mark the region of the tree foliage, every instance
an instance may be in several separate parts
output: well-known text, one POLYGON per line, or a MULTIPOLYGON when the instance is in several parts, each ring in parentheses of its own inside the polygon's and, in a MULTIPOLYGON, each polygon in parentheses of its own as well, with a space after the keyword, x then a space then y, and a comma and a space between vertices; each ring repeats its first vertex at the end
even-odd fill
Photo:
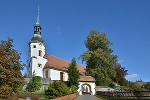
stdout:
POLYGON ((52 83, 50 83, 47 90, 45 90, 45 94, 47 98, 51 99, 55 99, 53 98, 64 96, 70 94, 70 90, 68 86, 67 88, 67 86, 64 82, 60 81, 55 81, 52 83))
POLYGON ((41 77, 39 76, 34 76, 34 73, 33 76, 29 83, 27 87, 27 90, 30 92, 35 92, 39 90, 40 90, 40 89, 42 85, 41 81, 41 77))
POLYGON ((150 90, 150 82, 146 82, 148 83, 144 85, 144 88, 148 90, 150 90))
POLYGON ((79 77, 79 71, 78 71, 75 58, 73 58, 70 65, 69 64, 68 73, 68 86, 71 87, 73 85, 77 87, 78 87, 79 81, 78 83, 79 77))
POLYGON ((128 89, 127 87, 127 91, 134 91, 138 90, 138 91, 143 89, 141 88, 143 87, 135 85, 135 82, 128 82, 127 85, 128 89))
POLYGON ((20 57, 21 54, 17 53, 19 52, 13 48, 13 40, 9 38, 7 41, 1 40, 0 43, 0 94, 5 95, 11 95, 11 94, 19 92, 20 88, 19 90, 20 85, 24 82, 24 79, 21 73, 21 71, 23 68, 24 64, 21 64, 20 57))
POLYGON ((78 57, 83 60, 81 61, 86 61, 87 66, 86 74, 89 75, 93 76, 96 80, 96 85, 109 85, 111 82, 112 81, 110 77, 115 77, 115 70, 114 66, 117 62, 117 56, 112 54, 113 50, 109 46, 113 44, 107 39, 107 35, 105 33, 103 34, 95 30, 92 30, 88 36, 84 43, 87 49, 88 50, 78 57))
POLYGON ((115 65, 116 77, 113 78, 114 83, 115 82, 120 84, 118 85, 125 86, 126 86, 128 81, 125 79, 125 77, 128 73, 127 74, 128 70, 127 70, 123 67, 121 67, 121 65, 119 63, 115 65))

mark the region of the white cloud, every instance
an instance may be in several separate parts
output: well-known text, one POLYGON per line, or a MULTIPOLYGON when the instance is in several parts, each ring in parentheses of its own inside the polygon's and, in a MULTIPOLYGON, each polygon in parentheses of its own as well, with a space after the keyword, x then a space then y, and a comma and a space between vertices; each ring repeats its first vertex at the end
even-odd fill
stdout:
POLYGON ((135 78, 139 77, 139 75, 137 74, 132 73, 134 74, 128 75, 125 77, 128 79, 135 78))

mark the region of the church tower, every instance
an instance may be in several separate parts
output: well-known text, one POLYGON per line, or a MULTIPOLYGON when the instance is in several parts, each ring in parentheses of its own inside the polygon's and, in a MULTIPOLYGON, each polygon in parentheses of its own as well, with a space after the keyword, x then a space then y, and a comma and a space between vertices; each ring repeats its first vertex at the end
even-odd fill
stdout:
POLYGON ((39 76, 43 78, 43 68, 47 60, 44 58, 43 58, 45 54, 45 45, 41 35, 41 29, 42 29, 39 22, 39 6, 38 9, 37 21, 34 27, 34 33, 33 37, 32 37, 30 42, 29 43, 29 54, 28 65, 27 69, 28 77, 32 77, 33 76, 33 72, 36 76, 39 76))

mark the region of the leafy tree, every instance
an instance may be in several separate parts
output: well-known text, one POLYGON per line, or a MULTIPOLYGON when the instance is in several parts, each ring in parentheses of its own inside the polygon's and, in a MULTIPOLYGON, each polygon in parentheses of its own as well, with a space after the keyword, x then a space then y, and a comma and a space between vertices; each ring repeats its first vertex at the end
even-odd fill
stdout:
POLYGON ((70 65, 69 64, 68 73, 68 86, 71 87, 73 85, 77 87, 78 87, 79 81, 78 83, 79 75, 79 71, 78 71, 75 58, 73 58, 70 65))
POLYGON ((51 99, 55 99, 53 98, 64 96, 70 94, 70 90, 68 86, 67 88, 67 86, 64 82, 60 81, 55 81, 52 83, 50 83, 47 90, 45 90, 45 94, 47 98, 51 99))
POLYGON ((103 34, 95 30, 92 30, 88 36, 84 43, 87 49, 88 50, 81 55, 80 55, 79 59, 82 59, 82 61, 86 61, 87 66, 86 73, 88 75, 89 75, 93 76, 96 80, 96 85, 108 85, 112 82, 111 78, 114 77, 115 77, 115 70, 114 65, 116 64, 117 60, 117 56, 112 54, 113 50, 109 46, 113 44, 107 39, 107 35, 105 33, 103 34))
POLYGON ((29 83, 27 87, 27 90, 30 92, 35 92, 39 90, 40 90, 40 89, 42 85, 41 81, 41 77, 39 76, 34 76, 34 73, 33 76, 29 83))
POLYGON ((24 79, 21 73, 22 68, 23 70, 24 64, 21 64, 20 57, 20 55, 22 54, 18 53, 18 51, 13 48, 13 40, 9 38, 8 39, 7 41, 1 40, 0 43, 0 94, 5 95, 9 95, 6 97, 11 97, 9 96, 13 94, 14 93, 18 93, 20 89, 19 87, 24 83, 24 79))
POLYGON ((142 87, 140 86, 135 85, 135 83, 133 82, 128 82, 127 87, 128 85, 128 89, 126 90, 130 91, 141 90, 142 90, 142 87))
POLYGON ((125 77, 128 73, 127 74, 128 70, 127 70, 123 67, 121 67, 121 65, 119 63, 115 65, 116 77, 113 78, 113 81, 120 84, 122 86, 126 86, 127 84, 127 79, 126 81, 125 77))
POLYGON ((144 88, 148 90, 150 90, 150 82, 146 82, 148 83, 144 85, 144 88))

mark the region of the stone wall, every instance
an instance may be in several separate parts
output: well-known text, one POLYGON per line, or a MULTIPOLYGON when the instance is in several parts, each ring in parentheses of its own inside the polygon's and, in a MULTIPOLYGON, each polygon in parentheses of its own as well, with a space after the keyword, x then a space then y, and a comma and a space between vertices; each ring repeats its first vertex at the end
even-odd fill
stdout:
MULTIPOLYGON (((48 88, 49 83, 50 83, 54 82, 49 78, 42 78, 41 83, 42 81, 42 86, 40 90, 39 91, 39 92, 43 92, 44 90, 48 88)), ((32 78, 24 78, 26 82, 26 83, 23 88, 23 91, 26 91, 26 88, 31 79, 32 78)))

